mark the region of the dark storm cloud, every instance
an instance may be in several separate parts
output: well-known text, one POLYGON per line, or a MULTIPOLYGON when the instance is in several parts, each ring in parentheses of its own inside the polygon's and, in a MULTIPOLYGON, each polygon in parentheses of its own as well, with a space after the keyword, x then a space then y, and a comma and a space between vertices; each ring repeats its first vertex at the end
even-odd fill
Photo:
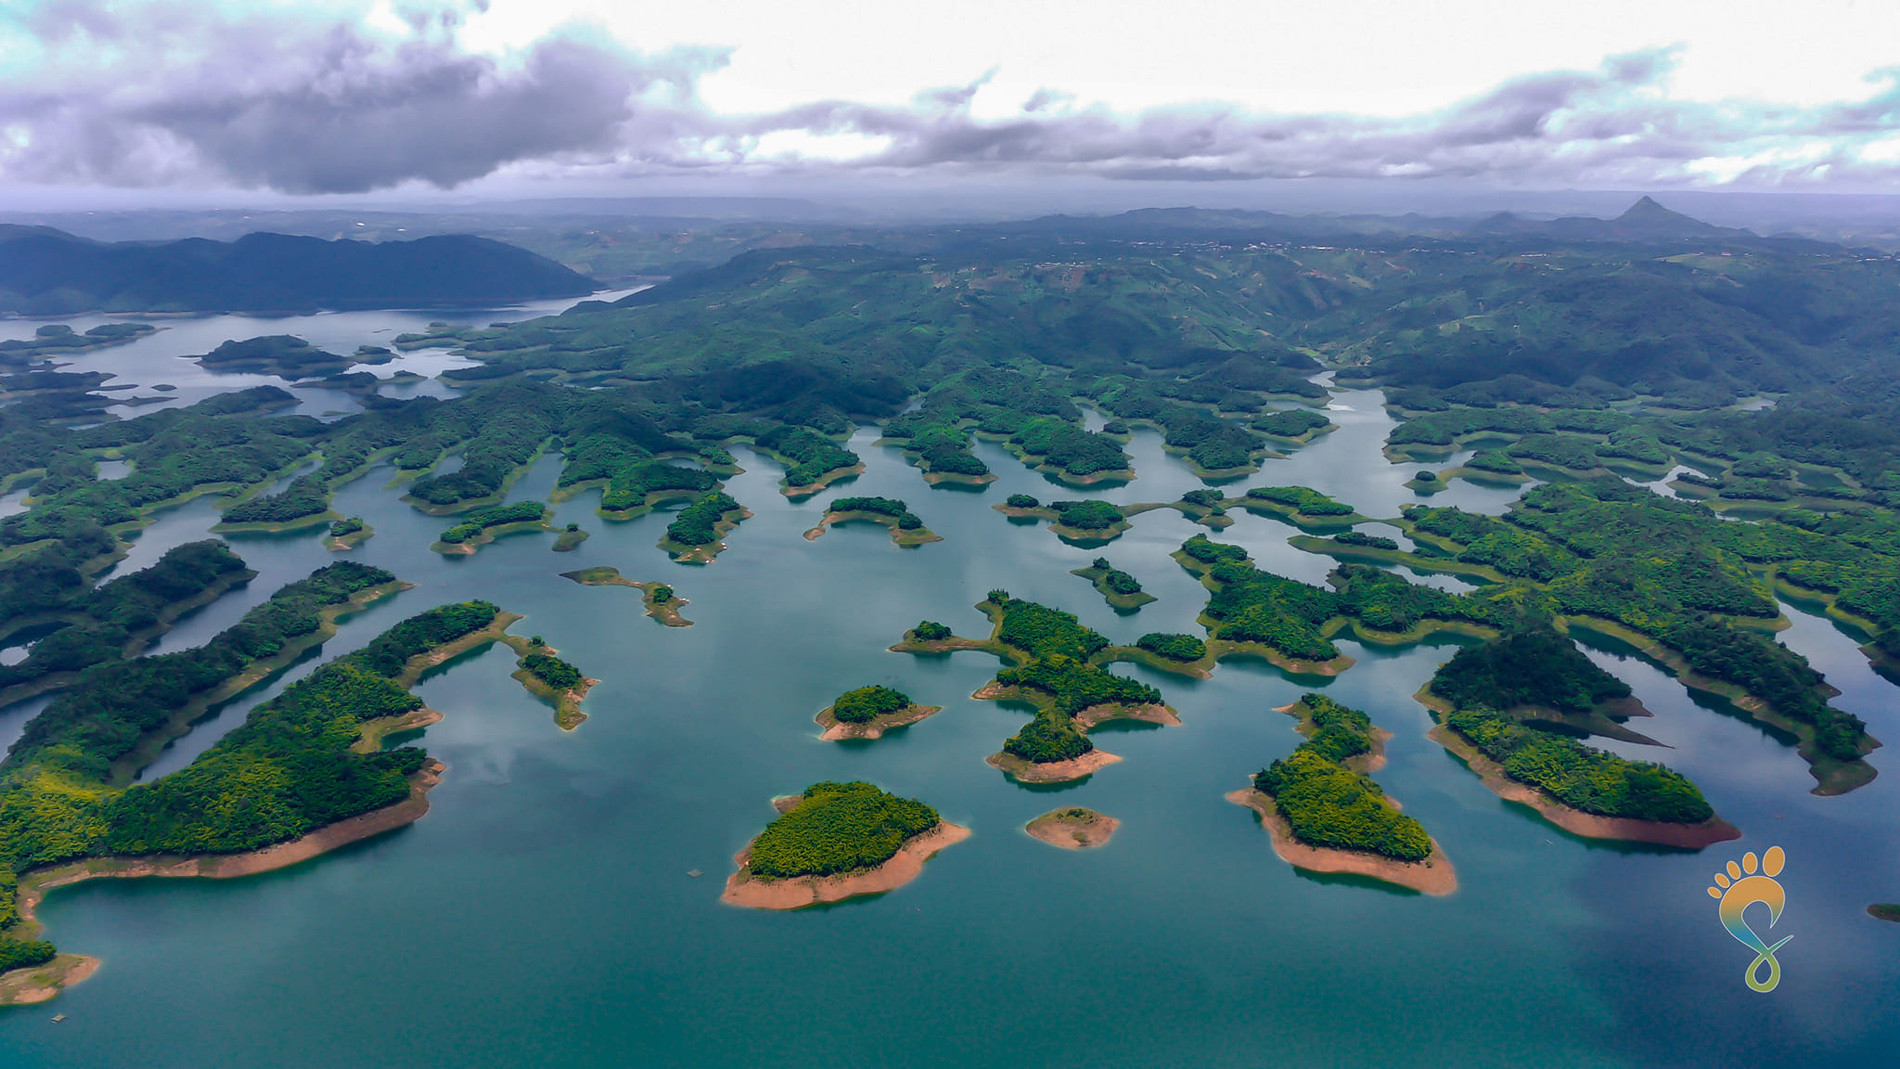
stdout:
POLYGON ((408 8, 399 13, 414 33, 395 43, 346 24, 319 24, 295 17, 220 19, 193 5, 158 4, 118 17, 80 3, 38 8, 29 24, 44 42, 72 51, 122 55, 116 64, 56 66, 17 85, 0 85, 0 125, 24 134, 0 154, 8 178, 138 185, 207 177, 298 193, 358 192, 415 180, 452 187, 514 161, 618 151, 637 100, 650 95, 686 97, 700 75, 722 63, 724 54, 707 50, 640 58, 569 35, 543 39, 506 64, 461 50, 453 39, 461 16, 453 9, 408 8))
POLYGON ((1159 108, 1131 115, 1083 107, 1056 89, 1039 90, 1013 117, 979 118, 971 107, 990 77, 919 94, 902 107, 825 100, 758 115, 717 115, 696 96, 697 80, 725 64, 726 52, 708 49, 635 56, 577 31, 546 38, 501 62, 459 47, 463 8, 407 5, 396 9, 411 31, 398 39, 310 15, 218 16, 202 5, 160 1, 113 15, 99 5, 58 0, 36 7, 20 21, 54 59, 0 81, 0 179, 133 185, 220 183, 304 193, 364 191, 416 180, 449 187, 507 168, 546 175, 964 173, 1089 175, 1130 180, 1432 177, 1580 186, 1738 180, 1754 184, 1892 179, 1892 164, 1863 158, 1858 148, 1900 127, 1900 79, 1863 102, 1811 108, 1679 101, 1663 92, 1677 55, 1666 48, 1613 57, 1594 70, 1527 75, 1443 110, 1407 117, 1260 114, 1221 104, 1159 108), (843 162, 797 148, 845 134, 861 151, 843 162))

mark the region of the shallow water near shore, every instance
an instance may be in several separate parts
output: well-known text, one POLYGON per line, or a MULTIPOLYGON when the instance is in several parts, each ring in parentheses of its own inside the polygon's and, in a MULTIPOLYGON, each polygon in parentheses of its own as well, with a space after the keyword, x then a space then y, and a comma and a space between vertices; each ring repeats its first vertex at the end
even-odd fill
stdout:
MULTIPOLYGON (((508 535, 462 559, 426 548, 448 524, 402 505, 382 468, 340 491, 336 511, 365 517, 377 533, 354 554, 328 554, 319 533, 231 539, 259 577, 182 621, 157 650, 200 644, 283 584, 343 555, 385 566, 416 587, 347 620, 322 655, 334 657, 428 606, 480 596, 527 617, 512 631, 540 635, 599 683, 572 734, 509 677, 515 658, 498 646, 429 677, 417 692, 446 718, 413 738, 449 767, 422 822, 293 869, 239 880, 96 881, 54 892, 39 913, 63 949, 104 958, 99 974, 45 1006, 0 1011, 0 1061, 10 1066, 193 1065, 1183 1065, 1580 1066, 1873 1064, 1900 1047, 1900 928, 1867 918, 1866 903, 1900 898, 1899 707, 1843 631, 1795 606, 1785 641, 1813 659, 1888 747, 1872 756, 1881 778, 1845 797, 1820 799, 1794 750, 1606 642, 1589 648, 1658 715, 1633 725, 1674 748, 1613 747, 1687 772, 1745 838, 1697 854, 1580 840, 1499 799, 1425 734, 1432 721, 1411 696, 1457 646, 1450 638, 1394 650, 1341 641, 1357 665, 1335 679, 1295 679, 1263 663, 1229 661, 1203 681, 1120 665, 1161 690, 1184 726, 1101 729, 1096 741, 1125 760, 1076 785, 1025 789, 982 763, 1026 718, 1020 706, 968 700, 999 665, 984 653, 921 658, 885 650, 921 618, 979 637, 988 624, 972 606, 992 587, 1070 610, 1115 641, 1194 626, 1207 592, 1167 555, 1200 529, 1170 509, 1147 512, 1106 548, 1079 549, 990 509, 1010 493, 1159 502, 1201 485, 1151 431, 1134 435, 1135 482, 1092 492, 1058 487, 988 442, 977 451, 1002 478, 979 493, 932 489, 869 429, 853 439, 867 471, 801 504, 777 493, 778 466, 741 448, 729 492, 753 511, 712 566, 678 566, 656 547, 666 512, 615 525, 593 515, 596 493, 561 504, 554 520, 594 532, 575 553, 553 554, 548 533, 508 535), (1393 732, 1378 781, 1433 833, 1457 868, 1462 889, 1443 899, 1298 872, 1277 857, 1255 817, 1222 797, 1300 741, 1279 705, 1319 688, 1393 732), (770 799, 823 779, 862 779, 928 802, 975 835, 929 862, 919 880, 882 897, 790 914, 736 909, 717 901, 733 855, 771 818, 770 799), (1742 986, 1750 954, 1722 930, 1704 888, 1720 864, 1777 843, 1789 854, 1781 987, 1765 997, 1742 986), (945 711, 872 744, 820 743, 812 717, 843 689, 887 683, 945 711), (883 527, 854 523, 804 541, 831 496, 901 496, 944 542, 898 550, 883 527), (1109 847, 1055 852, 1018 830, 1054 805, 1084 805, 1123 822, 1109 847), (574 585, 557 573, 595 565, 674 584, 696 626, 670 629, 644 616, 638 589, 574 585), (1073 570, 1100 554, 1160 600, 1120 616, 1073 570), (880 995, 875 1012, 853 1012, 867 987, 880 995)), ((1339 393, 1338 430, 1232 486, 1305 483, 1378 517, 1395 515, 1418 463, 1389 464, 1379 452, 1391 423, 1371 392, 1339 393)), ((1332 563, 1286 545, 1294 527, 1238 511, 1217 539, 1246 546, 1264 568, 1318 582, 1332 563)), ((172 747, 147 776, 180 768, 316 658, 222 710, 172 747)), ((208 503, 170 510, 140 536, 134 556, 145 562, 217 521, 208 503)), ((1430 500, 1496 513, 1517 493, 1458 482, 1430 500)), ((509 498, 545 497, 560 467, 544 457, 509 498)), ((0 711, 0 742, 13 738, 35 704, 0 711)))

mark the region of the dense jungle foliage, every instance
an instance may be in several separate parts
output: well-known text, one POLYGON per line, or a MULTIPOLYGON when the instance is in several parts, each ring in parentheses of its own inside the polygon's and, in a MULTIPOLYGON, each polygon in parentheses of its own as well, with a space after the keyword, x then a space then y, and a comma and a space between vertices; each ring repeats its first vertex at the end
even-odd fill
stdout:
POLYGON ((772 821, 752 843, 747 868, 753 876, 770 879, 845 873, 878 865, 890 859, 909 839, 935 828, 941 821, 935 810, 919 801, 898 797, 865 782, 820 782, 805 789, 798 804, 772 821))
POLYGON ((867 723, 881 716, 899 711, 913 704, 912 699, 902 691, 879 685, 870 685, 845 692, 835 699, 831 707, 833 716, 841 722, 858 724, 867 723))

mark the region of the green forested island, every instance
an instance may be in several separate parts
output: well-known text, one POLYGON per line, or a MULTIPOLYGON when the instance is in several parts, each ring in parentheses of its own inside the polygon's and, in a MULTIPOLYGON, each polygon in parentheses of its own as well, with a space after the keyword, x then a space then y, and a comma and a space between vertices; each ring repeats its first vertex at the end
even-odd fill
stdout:
POLYGON ((923 861, 943 847, 967 837, 968 831, 943 821, 935 810, 924 803, 894 795, 866 782, 816 782, 798 796, 775 803, 781 812, 738 857, 739 869, 728 881, 723 899, 733 904, 772 909, 790 909, 890 890, 915 876, 923 861), (900 853, 913 852, 911 867, 899 870, 900 853))
POLYGON ((1119 610, 1133 610, 1157 599, 1144 591, 1138 579, 1126 572, 1114 568, 1106 558, 1097 557, 1087 568, 1073 569, 1071 573, 1090 580, 1111 606, 1119 610))

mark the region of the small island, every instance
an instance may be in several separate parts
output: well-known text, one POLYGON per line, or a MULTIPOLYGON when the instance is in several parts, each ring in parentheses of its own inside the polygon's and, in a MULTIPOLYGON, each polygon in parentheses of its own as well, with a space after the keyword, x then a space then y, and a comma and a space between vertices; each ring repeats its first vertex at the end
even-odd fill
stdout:
POLYGON ((1045 505, 1028 494, 1012 494, 1002 505, 991 506, 1012 519, 1040 519, 1048 521, 1050 530, 1067 543, 1088 548, 1107 544, 1129 529, 1129 516, 1161 506, 1152 504, 1123 507, 1098 499, 1052 501, 1045 505))
POLYGON ((820 523, 803 534, 807 541, 814 541, 823 535, 829 526, 853 522, 870 522, 888 527, 894 544, 908 548, 942 540, 941 536, 930 531, 902 500, 882 497, 841 497, 830 502, 820 523))
POLYGON ((990 618, 994 630, 986 641, 957 637, 942 623, 922 620, 892 651, 934 655, 962 650, 988 652, 1011 663, 972 695, 972 699, 1020 702, 1036 710, 1031 722, 1004 743, 1003 749, 985 761, 1023 784, 1077 781, 1121 759, 1097 749, 1086 733, 1102 723, 1121 720, 1173 727, 1181 722, 1156 689, 1137 680, 1111 673, 1094 660, 1117 652, 1105 637, 1081 624, 1074 614, 1011 596, 1006 590, 994 589, 976 607, 990 618))
POLYGON ((1035 818, 1024 826, 1024 831, 1030 836, 1062 849, 1075 850, 1094 848, 1107 845, 1120 824, 1119 820, 1082 807, 1071 807, 1051 811, 1035 818))
POLYGON ((80 334, 65 324, 51 324, 38 327, 33 338, 0 340, 0 363, 26 362, 124 344, 156 332, 157 328, 149 323, 135 322, 97 325, 80 334))
POLYGON ((560 534, 551 548, 555 552, 572 552, 578 549, 590 536, 590 532, 581 529, 578 524, 569 522, 560 534))
POLYGON ((1349 527, 1368 520, 1350 506, 1337 501, 1324 494, 1303 486, 1253 487, 1233 502, 1252 512, 1277 517, 1305 530, 1322 530, 1349 527))
POLYGON ((195 358, 207 370, 215 372, 243 372, 269 374, 285 379, 297 379, 329 376, 344 371, 351 366, 351 359, 316 348, 304 339, 289 334, 257 337, 241 341, 228 340, 211 352, 195 358))
POLYGON ((816 722, 825 729, 820 738, 828 741, 851 740, 876 740, 891 730, 919 722, 941 711, 941 707, 916 704, 902 691, 879 685, 858 688, 844 693, 815 717, 816 722))
POLYGON ((1171 506, 1196 523, 1217 530, 1231 526, 1235 521, 1227 512, 1228 501, 1223 490, 1215 488, 1203 488, 1185 492, 1180 499, 1171 506))
POLYGON ((599 680, 586 677, 574 666, 557 656, 558 651, 546 645, 539 634, 525 640, 516 636, 504 635, 500 639, 517 652, 519 668, 512 674, 529 692, 553 704, 556 711, 556 723, 563 731, 571 731, 588 718, 578 709, 588 692, 599 680))
POLYGON ((1457 889, 1456 872, 1437 844, 1416 819, 1402 813, 1367 774, 1383 766, 1383 745, 1389 734, 1373 727, 1365 713, 1311 692, 1297 702, 1276 710, 1296 717, 1304 740, 1287 759, 1277 760, 1254 776, 1251 787, 1228 794, 1228 801, 1253 809, 1271 836, 1276 853, 1294 866, 1313 872, 1364 876, 1429 895, 1446 895, 1457 889))
POLYGON ((327 549, 333 552, 344 552, 355 548, 374 535, 374 530, 360 517, 349 517, 333 521, 328 528, 324 543, 327 549))
POLYGON ((865 782, 821 782, 808 787, 801 795, 774 801, 779 814, 735 859, 738 869, 728 879, 720 901, 750 908, 789 910, 891 891, 920 876, 924 863, 947 847, 968 838, 969 829, 942 820, 936 810, 919 801, 898 797, 865 782))
POLYGON ((676 516, 658 544, 679 564, 709 564, 726 548, 723 538, 741 522, 753 515, 723 491, 714 490, 703 494, 676 516))
POLYGON ((559 574, 563 577, 584 586, 613 585, 635 588, 642 592, 646 615, 667 626, 674 627, 692 626, 692 621, 685 619, 679 610, 690 601, 678 597, 673 587, 662 582, 644 582, 626 579, 612 566, 597 566, 559 574))
POLYGON ((1892 903, 1878 903, 1867 906, 1867 913, 1875 919, 1891 922, 1900 922, 1900 904, 1892 903))
POLYGON ((1089 579, 1110 606, 1120 611, 1129 612, 1138 610, 1141 606, 1158 599, 1144 592, 1138 580, 1132 575, 1114 568, 1106 558, 1096 557, 1089 567, 1072 570, 1070 574, 1089 579))
POLYGON ((479 547, 507 534, 532 530, 552 530, 546 519, 550 512, 540 501, 525 501, 513 504, 493 506, 472 512, 461 522, 443 532, 431 549, 445 555, 473 555, 479 547))

